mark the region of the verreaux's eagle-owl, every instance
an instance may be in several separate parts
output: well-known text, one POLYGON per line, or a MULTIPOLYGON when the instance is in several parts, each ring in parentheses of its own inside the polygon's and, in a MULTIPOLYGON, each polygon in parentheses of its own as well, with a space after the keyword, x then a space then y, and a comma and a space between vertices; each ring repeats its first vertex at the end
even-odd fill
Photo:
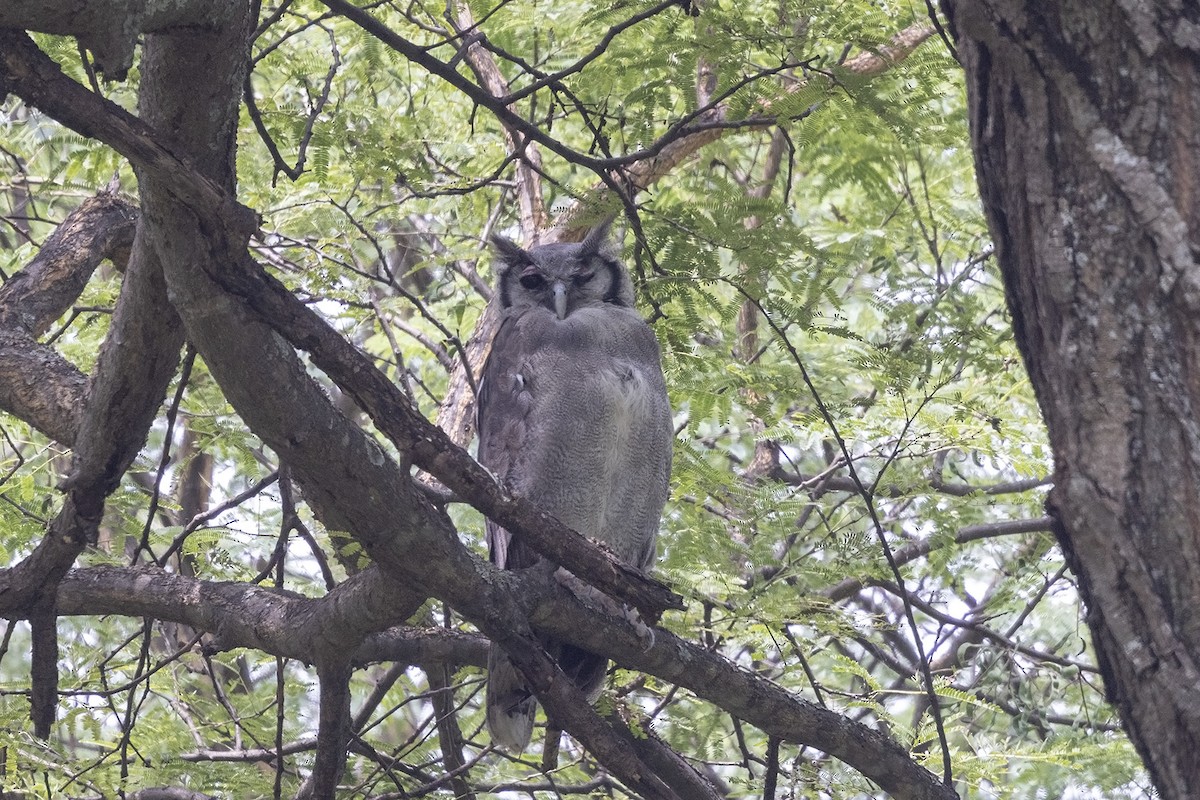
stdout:
MULTIPOLYGON (((502 318, 482 374, 478 404, 479 460, 512 489, 575 530, 608 546, 620 559, 645 571, 652 565, 661 512, 667 498, 673 436, 672 419, 655 335, 634 307, 634 290, 628 271, 606 246, 607 223, 576 244, 553 244, 524 249, 502 237, 492 238, 497 258, 497 292, 502 318)), ((504 653, 494 646, 489 661, 487 719, 494 743, 513 750, 523 750, 531 736, 536 704, 523 679, 504 653)), ((607 659, 564 643, 546 640, 544 646, 591 701, 599 694, 607 668, 607 659)), ((500 568, 517 569, 534 565, 539 557, 519 539, 489 520, 486 533, 491 560, 500 568)))

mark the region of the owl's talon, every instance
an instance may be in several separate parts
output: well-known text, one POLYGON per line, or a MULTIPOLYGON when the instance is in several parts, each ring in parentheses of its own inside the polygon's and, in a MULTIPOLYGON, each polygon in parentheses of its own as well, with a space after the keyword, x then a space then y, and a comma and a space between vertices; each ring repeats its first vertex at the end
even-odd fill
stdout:
POLYGON ((642 618, 640 613, 636 609, 625 607, 625 618, 633 625, 636 634, 642 646, 642 653, 646 652, 652 648, 655 643, 655 634, 653 628, 647 624, 642 618))
POLYGON ((560 584, 571 591, 586 604, 613 616, 623 617, 634 627, 636 635, 642 646, 642 653, 647 651, 655 644, 655 635, 652 627, 646 624, 638 611, 615 600, 595 587, 586 583, 565 569, 559 567, 555 573, 555 578, 560 584))

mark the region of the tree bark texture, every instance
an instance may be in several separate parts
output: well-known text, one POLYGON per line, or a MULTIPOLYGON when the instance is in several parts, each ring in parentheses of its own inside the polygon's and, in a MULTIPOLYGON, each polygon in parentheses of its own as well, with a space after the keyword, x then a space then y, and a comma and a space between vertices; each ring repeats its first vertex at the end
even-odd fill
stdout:
POLYGON ((137 209, 106 190, 81 204, 49 237, 31 263, 0 286, 0 405, 65 445, 73 445, 80 423, 82 402, 87 383, 87 377, 51 347, 36 341, 78 298, 92 274, 103 259, 110 258, 124 267, 133 241, 137 209))
POLYGON ((1164 799, 1193 797, 1200 782, 1200 666, 1200 324, 1200 170, 1200 7, 1180 1, 1140 4, 1086 0, 1052 3, 999 0, 972 4, 944 1, 967 76, 972 136, 982 194, 1007 292, 1016 336, 1040 402, 1056 458, 1055 486, 1049 502, 1062 548, 1079 583, 1107 692, 1164 799))

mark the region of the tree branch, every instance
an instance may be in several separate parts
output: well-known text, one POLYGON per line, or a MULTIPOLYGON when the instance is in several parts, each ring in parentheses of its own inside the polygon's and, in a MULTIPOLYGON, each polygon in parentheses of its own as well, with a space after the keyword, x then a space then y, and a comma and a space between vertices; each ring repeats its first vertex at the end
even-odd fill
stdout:
MULTIPOLYGON (((955 533, 954 542, 961 544, 982 539, 986 539, 1009 535, 1051 531, 1052 520, 1048 516, 1024 520, 1014 520, 963 527, 955 533)), ((901 566, 928 554, 945 542, 933 538, 903 547, 893 553, 896 566, 901 566)), ((820 594, 834 602, 846 599, 864 588, 868 584, 865 579, 856 577, 846 579, 820 591, 820 594)))
POLYGON ((350 719, 351 696, 349 683, 353 672, 348 661, 339 659, 332 663, 318 664, 319 694, 319 714, 316 755, 311 775, 298 795, 301 798, 333 798, 345 765, 348 744, 351 736, 350 719))
POLYGON ((167 190, 194 209, 211 229, 231 232, 241 248, 258 226, 257 214, 238 202, 188 159, 180 156, 161 143, 161 139, 149 125, 110 101, 90 91, 64 74, 59 66, 41 51, 23 31, 0 29, 0 96, 11 93, 81 135, 107 144, 127 158, 142 171, 158 178, 167 190))
POLYGON ((509 530, 518 531, 539 552, 616 597, 626 600, 654 620, 666 608, 682 608, 681 599, 660 583, 610 557, 603 550, 524 499, 508 493, 494 478, 441 430, 415 411, 398 388, 374 366, 372 361, 255 264, 249 263, 237 275, 225 270, 214 276, 294 345, 309 352, 314 362, 367 412, 376 426, 410 457, 417 466, 433 475, 460 498, 509 530))
POLYGON ((643 671, 680 685, 767 733, 786 741, 814 747, 850 765, 897 798, 949 800, 958 796, 953 789, 914 761, 910 753, 885 734, 851 720, 841 714, 800 699, 769 680, 742 669, 722 655, 679 638, 661 628, 656 630, 654 646, 644 650, 632 625, 598 615, 582 613, 577 599, 568 593, 551 590, 558 599, 541 601, 531 618, 538 627, 553 636, 609 656, 626 667, 643 671))
POLYGON ((0 329, 0 408, 26 422, 50 438, 70 447, 75 442, 83 408, 83 400, 87 386, 87 377, 53 348, 38 342, 25 331, 0 329))
POLYGON ((24 29, 60 35, 74 36, 93 53, 98 70, 111 80, 123 80, 132 63, 138 37, 141 33, 181 26, 214 26, 227 23, 236 4, 214 4, 206 0, 114 0, 81 3, 76 0, 8 0, 0 12, 0 27, 24 29))
POLYGON ((477 800, 468 783, 468 765, 463 755, 465 744, 461 728, 458 721, 453 685, 451 679, 456 665, 452 662, 426 667, 427 682, 431 692, 439 744, 448 779, 457 800, 477 800))
MULTIPOLYGON (((721 655, 659 629, 649 650, 630 622, 596 612, 554 581, 531 574, 510 590, 534 601, 531 617, 540 630, 681 686, 783 741, 814 747, 849 764, 898 798, 952 798, 957 796, 911 758, 909 753, 884 734, 850 720, 836 712, 799 699, 766 678, 744 670, 721 655)), ((311 663, 341 625, 364 627, 381 624, 396 601, 404 602, 403 588, 372 568, 340 584, 323 600, 281 594, 253 585, 208 582, 157 571, 108 566, 70 572, 59 589, 59 614, 153 616, 217 633, 211 646, 246 647, 311 663)), ((395 628, 366 637, 353 653, 356 663, 385 659, 414 664, 468 663, 480 666, 486 661, 483 638, 434 629, 395 628)), ((477 605, 487 606, 508 589, 485 582, 477 605)), ((646 751, 641 754, 652 764, 657 757, 646 751)))
MULTIPOLYGON (((248 584, 203 581, 158 569, 97 566, 67 572, 58 591, 58 614, 146 616, 180 623, 211 634, 204 647, 213 652, 243 647, 260 650, 271 655, 314 663, 350 648, 356 663, 410 659, 412 664, 453 654, 468 663, 485 663, 472 642, 454 637, 432 637, 415 630, 387 630, 414 614, 426 597, 386 578, 378 569, 368 569, 345 580, 320 599, 305 598, 248 584)), ((9 614, 21 616, 18 608, 9 614)))
MULTIPOLYGON (((88 542, 94 542, 106 498, 114 489, 146 440, 147 433, 178 363, 183 331, 169 302, 158 262, 143 242, 136 242, 108 334, 103 343, 74 444, 75 455, 70 474, 60 487, 68 494, 62 508, 31 555, 13 567, 0 572, 0 608, 34 607, 40 611, 31 618, 36 628, 54 623, 55 586, 88 542)), ((32 712, 37 735, 48 736, 53 710, 57 680, 56 649, 37 648, 32 666, 35 686, 32 712)), ((44 631, 35 631, 35 639, 46 636, 44 631)))
POLYGON ((63 315, 79 297, 93 272, 105 258, 112 258, 123 269, 122 250, 126 261, 133 242, 137 212, 134 206, 120 198, 111 190, 102 190, 99 194, 86 200, 62 221, 29 263, 0 287, 0 327, 9 328, 19 327, 37 338, 45 333, 54 321, 63 315))
POLYGON ((93 271, 105 257, 124 263, 133 240, 137 210, 111 192, 105 191, 85 201, 66 218, 48 238, 32 261, 0 287, 0 407, 68 447, 74 443, 80 421, 87 378, 53 348, 35 340, 77 300, 93 271))
MULTIPOLYGON (((548 226, 541 183, 542 158, 538 146, 526 140, 514 125, 502 122, 508 153, 520 155, 515 168, 516 193, 520 210, 520 229, 527 245, 536 245, 542 230, 548 226)), ((493 57, 471 34, 466 34, 465 59, 480 83, 497 101, 506 102, 508 109, 515 114, 514 99, 508 101, 509 87, 493 57)), ((475 20, 468 4, 459 0, 455 4, 457 32, 461 35, 475 27, 475 20)))

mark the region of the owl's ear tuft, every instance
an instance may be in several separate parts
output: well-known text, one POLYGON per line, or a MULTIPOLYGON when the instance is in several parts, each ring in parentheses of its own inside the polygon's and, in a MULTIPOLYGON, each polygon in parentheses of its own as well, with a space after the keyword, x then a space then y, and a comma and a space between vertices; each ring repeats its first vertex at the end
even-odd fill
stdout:
POLYGON ((608 243, 608 235, 612 224, 615 219, 615 215, 609 215, 589 231, 581 243, 580 252, 581 258, 587 258, 599 254, 608 243))
POLYGON ((506 237, 499 235, 493 235, 490 240, 496 254, 502 262, 509 266, 532 262, 529 253, 514 242, 506 237))

